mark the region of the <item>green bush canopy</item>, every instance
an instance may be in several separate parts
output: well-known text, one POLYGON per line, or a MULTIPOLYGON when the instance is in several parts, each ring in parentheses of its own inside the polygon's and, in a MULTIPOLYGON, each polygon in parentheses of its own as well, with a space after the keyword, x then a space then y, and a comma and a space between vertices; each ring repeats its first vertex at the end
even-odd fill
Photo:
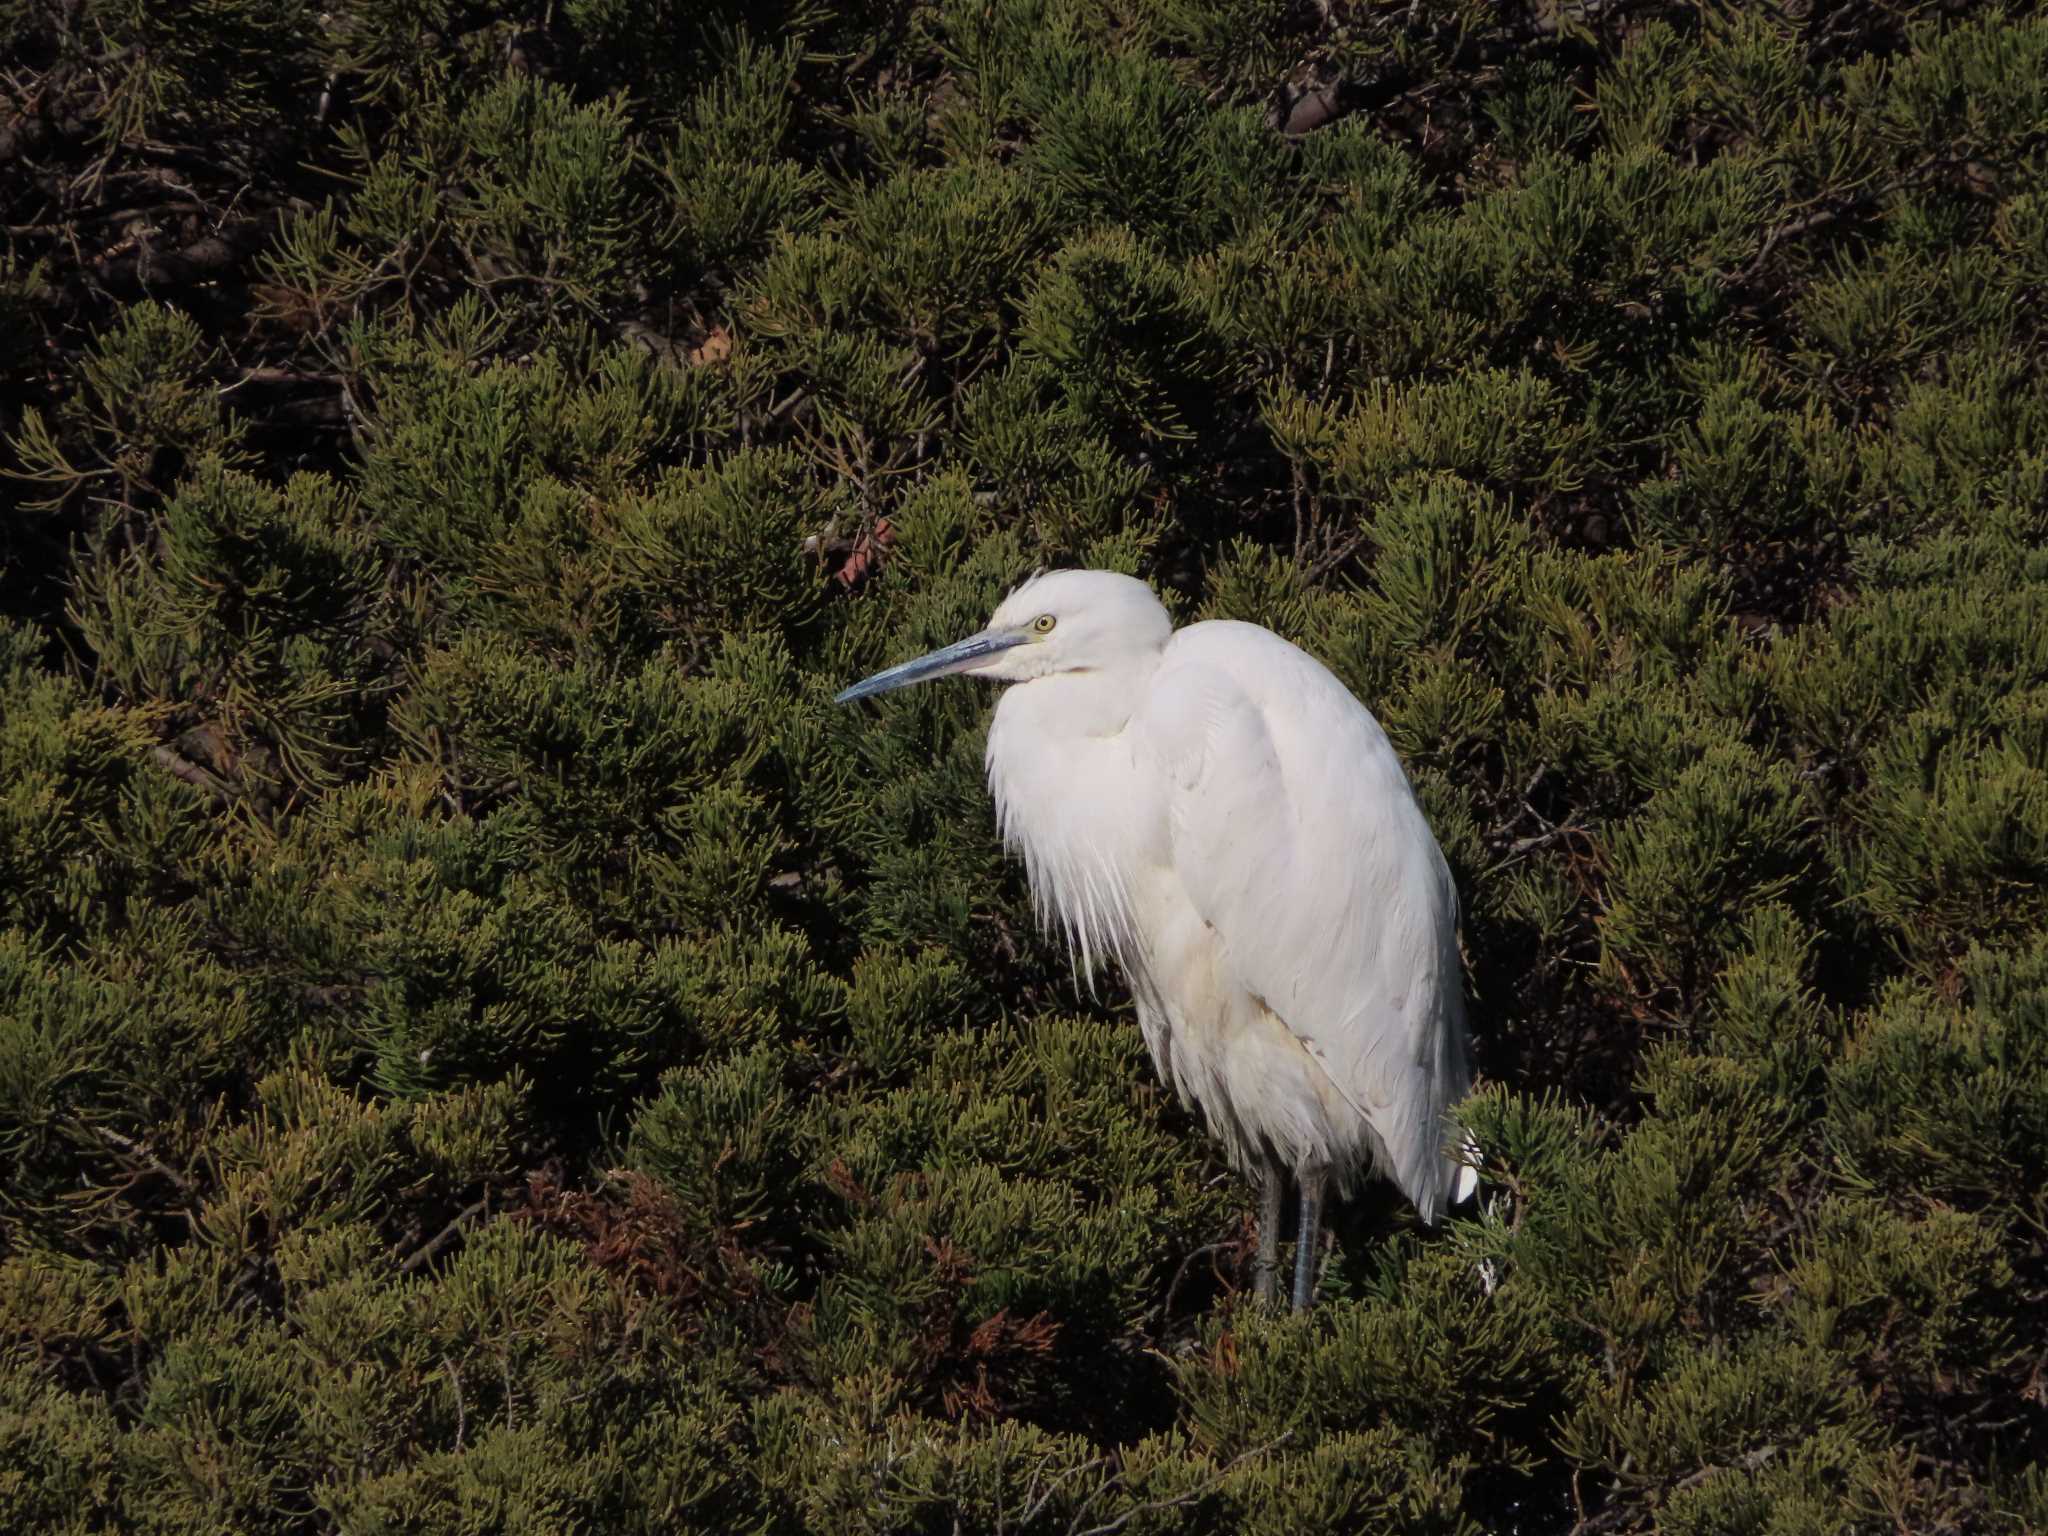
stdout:
POLYGON ((1893 0, 727 0, 0 0, 0 1528, 12 1532, 1826 1533, 2048 1530, 2048 23, 2031 9, 1893 0), (837 710, 837 687, 972 628, 1031 569, 1081 563, 1147 576, 1180 616, 1255 619, 1321 655, 1387 725, 1460 883, 1479 1084, 1460 1112, 1486 1154, 1482 1200, 1433 1230, 1382 1188, 1344 1210, 1314 1314, 1270 1315, 1249 1300, 1252 1196, 1155 1080, 1115 977, 1091 988, 1036 928, 980 781, 989 691, 964 682, 837 710))

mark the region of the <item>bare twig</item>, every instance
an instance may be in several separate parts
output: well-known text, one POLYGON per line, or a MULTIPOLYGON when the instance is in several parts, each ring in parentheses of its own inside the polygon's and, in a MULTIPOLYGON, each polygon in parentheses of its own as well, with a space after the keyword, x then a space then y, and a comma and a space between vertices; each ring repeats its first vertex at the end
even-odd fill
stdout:
POLYGON ((1550 826, 1546 831, 1520 839, 1509 845, 1508 852, 1510 857, 1521 855, 1549 845, 1571 834, 1585 830, 1574 814, 1562 823, 1550 826))
POLYGON ((1263 1445, 1246 1450, 1226 1463, 1201 1484, 1171 1497, 1139 1504, 1112 1520, 1082 1529, 1078 1529, 1078 1519, 1069 1528, 1069 1536, 1110 1536, 1138 1517, 1187 1507, 1212 1493, 1241 1465, 1262 1458, 1292 1438, 1291 1429, 1263 1445))
POLYGON ((281 367, 248 367, 239 371, 232 381, 219 387, 216 393, 225 394, 247 385, 266 386, 287 386, 308 384, 339 385, 343 377, 337 373, 313 372, 281 367))
POLYGON ((1169 1287, 1161 1308, 1160 1328, 1163 1333, 1170 1319, 1173 1305, 1178 1292, 1192 1264, 1201 1257, 1223 1251, 1231 1246, 1230 1241, 1224 1240, 1203 1245, 1193 1250, 1182 1260, 1169 1287))
MULTIPOLYGON (((1106 1465, 1107 1457, 1096 1457, 1067 1469, 1056 1476, 1027 1505, 1020 1517, 1020 1523, 1024 1528, 1033 1525, 1061 1488, 1076 1477, 1106 1465)), ((1034 1471, 1032 1488, 1037 1489, 1037 1475, 1034 1471)))
MULTIPOLYGON (((1496 66, 1531 48, 1555 44, 1571 36, 1642 7, 1647 0, 1589 0, 1584 4, 1540 14, 1529 11, 1499 29, 1459 39, 1446 62, 1452 71, 1496 66)), ((1307 93, 1291 103, 1278 127, 1286 137, 1300 137, 1361 110, 1377 110, 1402 98, 1420 83, 1420 65, 1404 60, 1390 49, 1370 79, 1345 77, 1307 93)))
POLYGON ((158 745, 152 749, 151 757, 174 776, 213 795, 224 805, 232 805, 237 797, 226 781, 207 769, 185 757, 168 745, 158 745))
POLYGON ((278 223, 278 214, 261 218, 238 221, 175 251, 159 252, 145 244, 121 256, 109 258, 93 267, 94 276, 106 288, 119 297, 140 297, 161 290, 187 287, 213 280, 236 270, 270 235, 278 223))
POLYGON ((486 1210, 490 1198, 487 1193, 455 1216, 440 1232, 404 1259, 399 1265, 400 1273, 409 1273, 429 1263, 455 1239, 472 1219, 486 1210))
POLYGON ((165 1179, 190 1201, 198 1201, 198 1192, 188 1177, 159 1158, 143 1143, 105 1126, 92 1128, 99 1138, 132 1160, 165 1179))
POLYGON ((459 1371, 451 1357, 444 1357, 444 1366, 454 1387, 457 1423, 453 1449, 459 1454, 463 1449, 466 1429, 466 1409, 459 1371))
POLYGON ((1973 155, 1935 154, 1893 177, 1869 181, 1853 191, 1839 193, 1797 217, 1780 223, 1766 230, 1755 256, 1735 275, 1739 281, 1753 280, 1780 245, 1826 228, 1897 193, 1907 191, 1945 172, 1983 167, 1981 158, 1973 155))
POLYGON ((1367 530, 1359 529, 1338 540, 1312 563, 1304 574, 1304 583, 1313 586, 1363 546, 1367 538, 1367 530))

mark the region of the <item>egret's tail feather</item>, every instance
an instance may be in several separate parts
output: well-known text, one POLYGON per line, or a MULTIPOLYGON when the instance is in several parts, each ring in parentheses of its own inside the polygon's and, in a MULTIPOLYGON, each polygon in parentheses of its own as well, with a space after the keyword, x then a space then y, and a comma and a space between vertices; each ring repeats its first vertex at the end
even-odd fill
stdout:
POLYGON ((1468 1131, 1463 1139, 1457 1160, 1458 1166, 1453 1178, 1450 1201, 1454 1206, 1474 1197, 1478 1187, 1478 1170, 1482 1157, 1477 1142, 1468 1131))

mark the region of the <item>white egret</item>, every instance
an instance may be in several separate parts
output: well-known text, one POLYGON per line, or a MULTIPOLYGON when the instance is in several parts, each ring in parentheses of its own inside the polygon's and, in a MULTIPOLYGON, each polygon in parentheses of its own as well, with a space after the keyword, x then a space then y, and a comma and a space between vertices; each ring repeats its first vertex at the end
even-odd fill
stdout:
POLYGON ((1148 586, 1120 573, 1082 570, 1041 574, 1014 590, 980 634, 871 676, 837 695, 842 703, 955 672, 1007 682, 988 736, 985 764, 1005 845, 1022 856, 1041 923, 1062 932, 1083 971, 1113 957, 1126 975, 1155 1066, 1262 1192, 1256 1294, 1274 1299, 1284 1185, 1291 1173, 1301 1194, 1292 1301, 1302 1309, 1312 1298, 1322 1201, 1330 1184, 1347 1196, 1367 1171, 1391 1178, 1429 1223, 1477 1183, 1446 1114, 1469 1088, 1454 882, 1393 748, 1375 719, 1319 661, 1264 628, 1234 621, 1199 622, 1178 631, 1148 586))

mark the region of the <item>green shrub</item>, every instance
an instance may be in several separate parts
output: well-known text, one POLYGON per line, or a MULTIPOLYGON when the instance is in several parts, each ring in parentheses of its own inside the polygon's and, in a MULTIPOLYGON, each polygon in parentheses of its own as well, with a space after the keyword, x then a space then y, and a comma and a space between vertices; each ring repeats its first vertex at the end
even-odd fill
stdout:
POLYGON ((1228 0, 289 5, 0 4, 0 1249, 0 1529, 29 1531, 2020 1532, 2048 1527, 2048 369, 2048 27, 2034 8, 1360 5, 1228 0), (845 712, 830 697, 864 672, 967 633, 1034 567, 1082 562, 1150 577, 1179 617, 1254 620, 1314 651, 1373 708, 1406 760, 1460 886, 1479 1084, 1460 1111, 1485 1155, 1482 1198, 1431 1230, 1377 1186, 1340 1214, 1315 1314, 1274 1317, 1251 1305, 1252 1197, 1152 1074, 1117 978, 1076 977, 1001 851, 981 775, 988 694, 965 684, 845 712))

